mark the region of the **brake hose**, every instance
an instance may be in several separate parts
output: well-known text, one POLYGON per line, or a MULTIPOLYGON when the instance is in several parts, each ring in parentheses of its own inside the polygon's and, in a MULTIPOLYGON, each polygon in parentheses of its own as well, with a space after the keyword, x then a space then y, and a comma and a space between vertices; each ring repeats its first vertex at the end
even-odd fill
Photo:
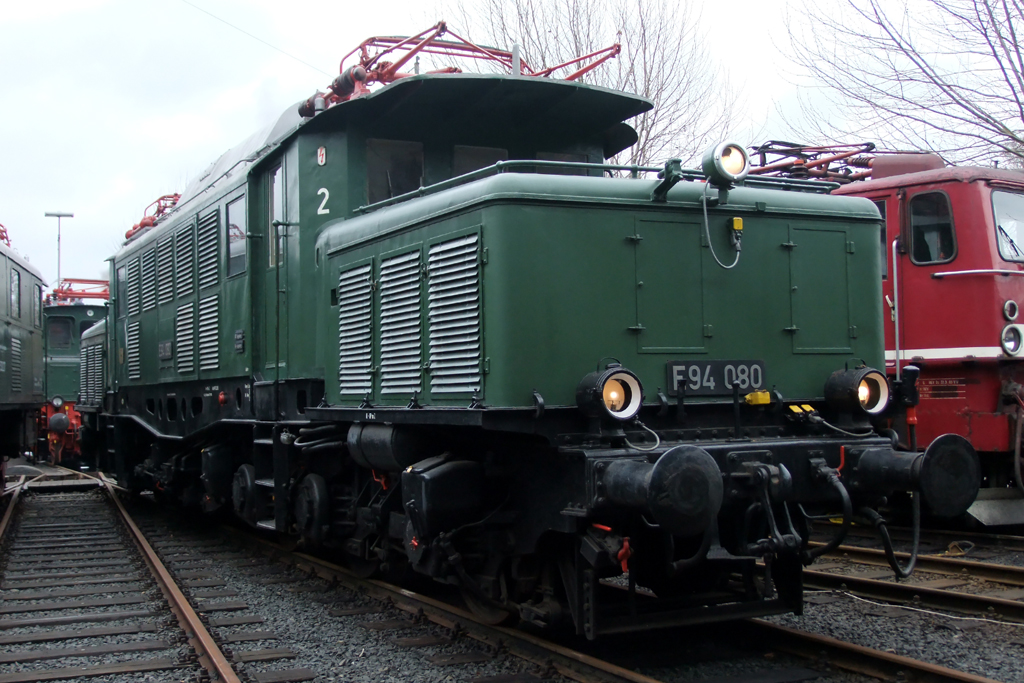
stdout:
POLYGON ((917 492, 912 492, 913 523, 913 542, 911 554, 906 568, 900 566, 894 552, 892 542, 887 529, 886 522, 878 512, 869 508, 861 508, 860 513, 870 520, 878 530, 883 543, 887 560, 897 578, 908 578, 912 573, 916 564, 920 541, 921 517, 921 505, 919 496, 917 492))

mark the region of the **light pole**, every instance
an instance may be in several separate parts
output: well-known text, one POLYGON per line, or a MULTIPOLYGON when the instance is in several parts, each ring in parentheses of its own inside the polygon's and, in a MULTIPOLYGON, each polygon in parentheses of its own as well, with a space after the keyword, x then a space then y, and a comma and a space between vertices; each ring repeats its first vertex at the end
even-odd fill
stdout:
POLYGON ((73 217, 74 213, 64 212, 46 212, 44 217, 56 217, 58 220, 58 237, 57 242, 58 250, 57 273, 57 286, 59 286, 61 279, 61 239, 60 235, 61 231, 61 218, 66 217, 73 217))

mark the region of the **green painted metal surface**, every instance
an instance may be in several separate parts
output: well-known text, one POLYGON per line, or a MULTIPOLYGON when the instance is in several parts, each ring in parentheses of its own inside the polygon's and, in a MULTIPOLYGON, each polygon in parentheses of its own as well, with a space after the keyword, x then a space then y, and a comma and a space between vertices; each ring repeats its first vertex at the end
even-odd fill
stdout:
POLYGON ((80 392, 80 352, 84 334, 94 325, 106 317, 106 306, 89 304, 46 305, 43 310, 44 322, 44 344, 46 361, 45 390, 46 401, 58 396, 67 401, 74 401, 80 392))

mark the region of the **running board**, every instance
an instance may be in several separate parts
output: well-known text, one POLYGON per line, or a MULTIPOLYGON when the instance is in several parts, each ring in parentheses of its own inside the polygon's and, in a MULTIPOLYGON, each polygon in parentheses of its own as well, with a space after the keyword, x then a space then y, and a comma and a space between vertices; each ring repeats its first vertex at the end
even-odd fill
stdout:
POLYGON ((1024 494, 1019 489, 1013 488, 986 489, 982 487, 975 501, 967 511, 968 516, 985 526, 999 526, 1024 524, 1024 494))

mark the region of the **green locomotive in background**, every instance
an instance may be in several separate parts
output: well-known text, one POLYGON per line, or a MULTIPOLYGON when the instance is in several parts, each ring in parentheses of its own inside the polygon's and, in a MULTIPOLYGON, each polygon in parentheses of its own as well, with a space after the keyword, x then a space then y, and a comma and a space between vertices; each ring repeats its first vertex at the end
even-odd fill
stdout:
POLYGON ((135 234, 112 260, 113 300, 106 324, 83 337, 84 351, 106 343, 105 392, 85 395, 86 444, 120 483, 212 511, 226 506, 254 526, 300 536, 309 544, 335 551, 364 573, 404 566, 461 588, 471 608, 496 621, 517 617, 542 626, 568 621, 587 637, 663 625, 718 620, 802 609, 801 564, 813 560, 799 503, 850 515, 854 506, 876 505, 893 491, 920 490, 935 514, 960 515, 979 488, 976 455, 964 439, 943 437, 923 455, 900 451, 884 427, 903 403, 914 401, 912 374, 891 386, 882 372, 879 215, 868 200, 832 196, 803 181, 745 180, 748 161, 742 148, 724 143, 709 151, 699 172, 669 162, 655 179, 603 163, 638 139, 626 120, 652 108, 644 98, 579 83, 521 76, 410 74, 369 93, 364 83, 381 68, 364 54, 362 64, 216 161, 154 226, 135 234), (630 590, 618 590, 603 581, 627 573, 630 590), (658 600, 636 594, 635 585, 652 589, 658 600))
POLYGON ((8 243, 0 241, 0 340, 0 458, 16 457, 32 449, 36 436, 35 414, 44 399, 44 374, 42 293, 44 284, 41 274, 30 263, 11 248, 8 243))

